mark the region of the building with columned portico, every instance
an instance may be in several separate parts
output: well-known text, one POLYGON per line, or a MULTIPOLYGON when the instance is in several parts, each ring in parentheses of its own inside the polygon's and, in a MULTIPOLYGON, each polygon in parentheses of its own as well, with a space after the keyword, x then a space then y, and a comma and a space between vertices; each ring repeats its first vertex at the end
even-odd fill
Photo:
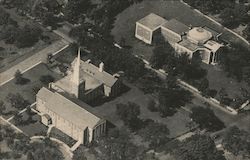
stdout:
POLYGON ((182 54, 184 53, 189 55, 189 58, 193 58, 196 53, 201 57, 202 62, 209 64, 216 64, 218 60, 218 55, 223 45, 219 40, 221 34, 210 28, 206 26, 198 26, 194 27, 191 25, 187 25, 175 19, 166 20, 155 14, 152 13, 147 16, 136 22, 136 26, 135 37, 143 41, 148 44, 152 44, 154 37, 159 32, 155 32, 157 29, 167 42, 168 41, 178 54, 182 54))

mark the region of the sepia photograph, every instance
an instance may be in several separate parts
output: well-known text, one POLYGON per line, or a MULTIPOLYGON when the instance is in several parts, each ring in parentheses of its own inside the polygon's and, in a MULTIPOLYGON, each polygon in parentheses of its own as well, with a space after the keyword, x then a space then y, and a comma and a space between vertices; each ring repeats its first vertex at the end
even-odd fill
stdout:
POLYGON ((0 0, 0 160, 250 160, 250 0, 0 0))

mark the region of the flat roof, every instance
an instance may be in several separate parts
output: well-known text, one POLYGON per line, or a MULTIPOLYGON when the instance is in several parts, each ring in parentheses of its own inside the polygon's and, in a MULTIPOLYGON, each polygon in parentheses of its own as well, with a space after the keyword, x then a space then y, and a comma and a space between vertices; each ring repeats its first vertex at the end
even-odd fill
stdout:
POLYGON ((184 32, 185 32, 189 31, 189 27, 181 22, 175 19, 172 19, 162 25, 163 28, 166 28, 180 35, 184 32))
POLYGON ((138 21, 137 22, 147 27, 152 30, 156 30, 158 28, 163 24, 167 22, 167 20, 161 17, 160 16, 153 13, 150 13, 150 14, 138 21))
POLYGON ((216 37, 222 34, 218 32, 213 29, 210 28, 206 26, 203 27, 203 28, 208 31, 211 32, 214 37, 216 37))
POLYGON ((222 45, 214 41, 211 40, 207 42, 204 46, 211 50, 211 51, 215 53, 218 49, 222 47, 222 45))
POLYGON ((54 92, 44 87, 38 92, 37 97, 38 97, 43 100, 46 104, 45 103, 46 108, 47 108, 52 111, 64 118, 64 119, 69 121, 75 125, 82 129, 84 129, 87 127, 94 128, 102 119, 91 113, 83 107, 89 108, 91 107, 87 104, 83 102, 81 106, 73 102, 62 95, 56 92, 54 92))
POLYGON ((180 45, 192 51, 195 51, 198 47, 199 49, 199 46, 189 41, 188 39, 184 38, 183 40, 178 43, 180 45))

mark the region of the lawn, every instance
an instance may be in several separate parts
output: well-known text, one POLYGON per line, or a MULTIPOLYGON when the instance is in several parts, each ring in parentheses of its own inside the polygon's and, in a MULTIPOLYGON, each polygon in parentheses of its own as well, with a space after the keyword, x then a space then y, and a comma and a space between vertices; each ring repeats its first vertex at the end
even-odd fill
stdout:
MULTIPOLYGON (((48 86, 44 84, 39 80, 41 76, 46 75, 51 75, 56 80, 62 78, 61 75, 55 73, 48 69, 46 65, 44 64, 39 64, 39 65, 24 73, 22 77, 26 78, 30 80, 31 81, 24 85, 19 85, 15 84, 15 80, 12 80, 0 87, 1 92, 0 93, 0 100, 4 101, 5 105, 6 105, 6 109, 5 113, 11 112, 12 111, 16 111, 16 109, 10 106, 11 105, 7 102, 6 101, 6 97, 9 93, 13 93, 14 94, 18 93, 26 99, 31 104, 35 102, 35 98, 36 94, 37 91, 44 86, 48 86)), ((3 116, 6 118, 9 118, 11 115, 12 114, 8 114, 3 116)))
MULTIPOLYGON (((207 78, 209 81, 209 87, 210 89, 214 89, 218 91, 220 91, 221 88, 225 88, 226 93, 227 93, 229 98, 233 99, 242 98, 242 89, 249 91, 250 89, 249 85, 248 85, 244 82, 239 82, 236 80, 227 76, 227 73, 224 72, 220 67, 221 66, 213 66, 204 64, 202 67, 207 70, 207 78)), ((219 99, 219 95, 217 94, 216 98, 219 99)))
POLYGON ((92 110, 98 115, 99 115, 103 117, 115 125, 120 128, 124 125, 116 113, 116 104, 123 103, 125 104, 129 102, 133 102, 139 105, 141 111, 140 118, 145 119, 151 119, 160 123, 167 125, 167 126, 170 130, 170 136, 173 137, 180 135, 188 131, 188 129, 186 125, 190 120, 187 112, 182 110, 178 111, 174 116, 165 118, 161 118, 158 112, 152 112, 147 109, 148 102, 153 99, 152 95, 148 94, 145 94, 140 90, 136 87, 133 86, 129 84, 125 85, 129 85, 130 89, 129 91, 125 93, 113 100, 96 107, 92 110))
POLYGON ((134 35, 135 31, 135 24, 136 22, 150 13, 154 13, 159 15, 163 17, 168 20, 174 18, 182 22, 187 25, 200 26, 207 26, 216 30, 219 32, 223 32, 223 38, 227 39, 232 42, 242 42, 241 40, 231 33, 225 30, 218 25, 197 13, 179 1, 175 0, 144 0, 143 2, 133 5, 128 8, 118 15, 117 15, 115 23, 111 33, 114 37, 117 42, 120 42, 121 37, 125 38, 127 45, 131 46, 134 54, 143 56, 147 61, 152 54, 152 46, 147 45, 140 41, 135 39, 134 35))
POLYGON ((14 120, 12 119, 10 122, 15 125, 20 129, 26 134, 31 137, 34 136, 45 136, 47 133, 48 128, 44 125, 41 123, 41 119, 39 115, 33 112, 31 112, 30 117, 31 115, 32 119, 30 122, 28 119, 29 115, 26 110, 26 112, 22 113, 22 117, 23 123, 19 125, 15 124, 14 120))

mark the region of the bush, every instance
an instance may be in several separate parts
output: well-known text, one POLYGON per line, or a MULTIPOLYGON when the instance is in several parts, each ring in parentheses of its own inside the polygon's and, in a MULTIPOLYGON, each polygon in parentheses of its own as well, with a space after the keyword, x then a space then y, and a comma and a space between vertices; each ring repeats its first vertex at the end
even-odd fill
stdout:
POLYGON ((213 98, 216 97, 217 93, 217 90, 213 89, 209 89, 206 91, 206 95, 213 98))
POLYGON ((16 151, 13 151, 12 153, 12 157, 15 159, 21 158, 23 156, 21 154, 16 151))
POLYGON ((40 81, 44 84, 46 85, 54 81, 55 80, 54 77, 53 77, 50 75, 44 75, 40 77, 40 81))
POLYGON ((158 110, 156 106, 156 104, 154 100, 150 100, 148 103, 148 104, 147 108, 152 112, 157 112, 158 110))
POLYGON ((28 83, 29 81, 30 83, 30 80, 25 78, 23 78, 23 76, 21 72, 19 71, 21 70, 17 70, 14 76, 15 78, 15 83, 19 85, 24 85, 28 83))

